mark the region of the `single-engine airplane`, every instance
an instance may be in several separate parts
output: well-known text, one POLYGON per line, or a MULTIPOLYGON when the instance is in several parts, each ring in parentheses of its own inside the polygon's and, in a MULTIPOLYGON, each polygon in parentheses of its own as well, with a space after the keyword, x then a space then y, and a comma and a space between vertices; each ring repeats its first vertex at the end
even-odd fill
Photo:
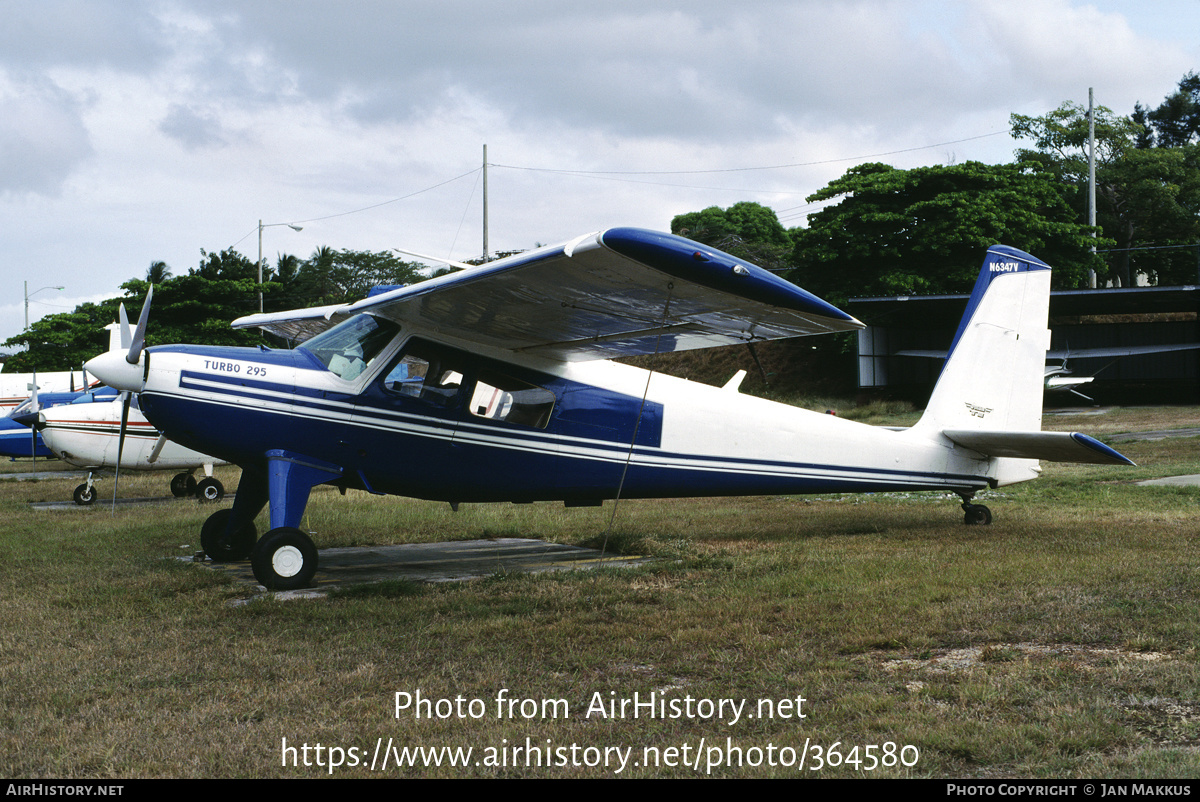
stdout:
POLYGON ((147 421, 139 409, 137 398, 131 399, 130 409, 125 410, 126 424, 122 443, 123 398, 110 395, 94 400, 82 399, 78 402, 41 410, 34 425, 52 455, 76 466, 90 470, 87 480, 75 488, 73 498, 76 504, 89 505, 96 501, 96 473, 119 467, 123 471, 178 471, 169 482, 174 497, 194 496, 202 502, 214 502, 223 499, 225 491, 221 482, 213 476, 213 467, 223 461, 172 442, 147 421), (198 467, 204 470, 205 478, 197 481, 193 474, 198 467))
POLYGON ((117 391, 103 386, 99 386, 89 391, 48 392, 35 393, 12 409, 7 416, 0 418, 0 456, 15 457, 54 457, 53 453, 45 445, 41 433, 18 420, 42 410, 79 401, 86 402, 100 399, 109 400, 115 397, 117 391))
MULTIPOLYGON (((89 470, 87 481, 74 489, 73 498, 77 505, 90 505, 96 501, 95 482, 97 473, 107 469, 145 471, 179 470, 169 484, 175 497, 194 495, 201 501, 219 501, 224 495, 224 487, 213 475, 213 465, 221 461, 171 442, 150 424, 140 412, 136 397, 111 387, 98 387, 60 405, 43 403, 36 394, 30 398, 30 409, 12 416, 15 422, 31 427, 43 442, 49 455, 89 470), (197 468, 203 468, 206 478, 197 482, 193 475, 197 468)), ((106 326, 110 334, 109 352, 124 356, 133 344, 125 309, 119 307, 119 322, 106 326)), ((24 442, 29 443, 30 435, 26 433, 24 442)))
POLYGON ((110 353, 91 360, 86 368, 111 386, 138 393, 147 419, 177 442, 242 466, 234 507, 214 513, 202 527, 201 544, 214 561, 250 558, 255 575, 268 588, 306 587, 317 568, 317 549, 300 525, 311 488, 319 484, 458 502, 562 500, 569 506, 599 505, 604 499, 906 490, 946 490, 960 495, 967 523, 990 523, 991 511, 971 501, 978 490, 1036 478, 1040 460, 1133 464, 1113 449, 1081 433, 1040 432, 1050 268, 1029 254, 1000 245, 989 250, 936 389, 919 423, 904 431, 875 427, 739 394, 736 383, 712 387, 613 362, 610 358, 857 329, 861 322, 758 266, 678 236, 618 227, 398 289, 356 303, 240 318, 234 327, 259 326, 304 342, 292 350, 175 345, 141 349, 147 310, 127 354, 110 353), (253 519, 269 503, 271 529, 259 540, 253 519))

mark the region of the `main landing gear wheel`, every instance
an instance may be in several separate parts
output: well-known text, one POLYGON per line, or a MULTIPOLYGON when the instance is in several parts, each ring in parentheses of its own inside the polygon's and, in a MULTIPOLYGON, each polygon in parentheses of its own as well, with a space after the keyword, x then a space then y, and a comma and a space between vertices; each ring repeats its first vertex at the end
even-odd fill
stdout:
POLYGON ((222 509, 212 514, 203 524, 201 532, 201 544, 206 554, 215 562, 228 562, 242 560, 250 555, 257 539, 257 529, 251 521, 233 532, 226 539, 225 534, 227 522, 232 513, 232 509, 222 509))
POLYGON ((224 489, 222 484, 215 478, 209 477, 199 482, 196 486, 195 492, 198 500, 202 502, 217 502, 224 498, 224 489))
POLYGON ((173 497, 180 498, 195 494, 196 480, 189 474, 184 472, 176 475, 171 479, 170 487, 173 497))
POLYGON ((80 485, 74 490, 73 497, 75 504, 84 506, 91 505, 96 499, 96 493, 94 488, 85 483, 80 485))
POLYGON ((317 549, 309 537, 298 529, 281 527, 268 531, 254 547, 251 554, 251 563, 254 575, 261 584, 272 590, 289 590, 308 587, 317 569, 318 559, 317 549))
POLYGON ((971 504, 964 502, 962 505, 965 515, 964 523, 967 525, 990 525, 992 521, 992 515, 988 507, 981 505, 971 504))

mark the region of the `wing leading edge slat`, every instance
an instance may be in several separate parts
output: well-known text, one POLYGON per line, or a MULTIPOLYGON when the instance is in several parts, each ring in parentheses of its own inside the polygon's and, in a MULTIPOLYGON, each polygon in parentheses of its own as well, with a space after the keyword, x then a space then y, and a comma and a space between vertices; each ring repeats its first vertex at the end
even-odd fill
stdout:
POLYGON ((671 235, 627 228, 615 229, 423 282, 344 306, 251 316, 234 321, 235 328, 258 326, 295 338, 310 336, 355 313, 370 312, 417 330, 445 332, 458 339, 517 352, 528 352, 567 362, 673 351, 857 329, 863 324, 824 301, 758 267, 717 250, 671 235))

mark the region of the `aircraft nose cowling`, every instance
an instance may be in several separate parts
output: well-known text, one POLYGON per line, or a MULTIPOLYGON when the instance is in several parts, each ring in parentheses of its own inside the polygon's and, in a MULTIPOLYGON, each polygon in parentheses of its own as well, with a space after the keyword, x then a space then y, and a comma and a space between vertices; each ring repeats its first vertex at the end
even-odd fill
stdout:
POLYGON ((144 351, 137 363, 131 364, 126 360, 124 351, 111 351, 102 354, 88 361, 85 365, 86 370, 106 385, 122 391, 140 392, 144 385, 144 366, 143 361, 146 357, 144 351))
POLYGON ((45 417, 40 411, 27 413, 11 418, 14 422, 26 427, 35 428, 40 432, 45 426, 45 417))

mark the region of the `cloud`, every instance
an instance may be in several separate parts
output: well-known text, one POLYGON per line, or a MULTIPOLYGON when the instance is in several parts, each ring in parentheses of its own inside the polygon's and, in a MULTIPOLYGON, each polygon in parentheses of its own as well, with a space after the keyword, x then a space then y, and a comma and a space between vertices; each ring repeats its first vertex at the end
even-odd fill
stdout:
POLYGON ((190 149, 221 146, 227 144, 227 140, 223 133, 221 123, 208 113, 180 104, 172 104, 165 117, 159 125, 161 131, 190 149))
POLYGON ((64 184, 78 166, 91 155, 93 151, 78 103, 65 91, 48 80, 35 78, 19 81, 3 76, 0 80, 0 163, 5 167, 0 173, 0 192, 21 194, 25 192, 55 197, 61 193, 64 184))

